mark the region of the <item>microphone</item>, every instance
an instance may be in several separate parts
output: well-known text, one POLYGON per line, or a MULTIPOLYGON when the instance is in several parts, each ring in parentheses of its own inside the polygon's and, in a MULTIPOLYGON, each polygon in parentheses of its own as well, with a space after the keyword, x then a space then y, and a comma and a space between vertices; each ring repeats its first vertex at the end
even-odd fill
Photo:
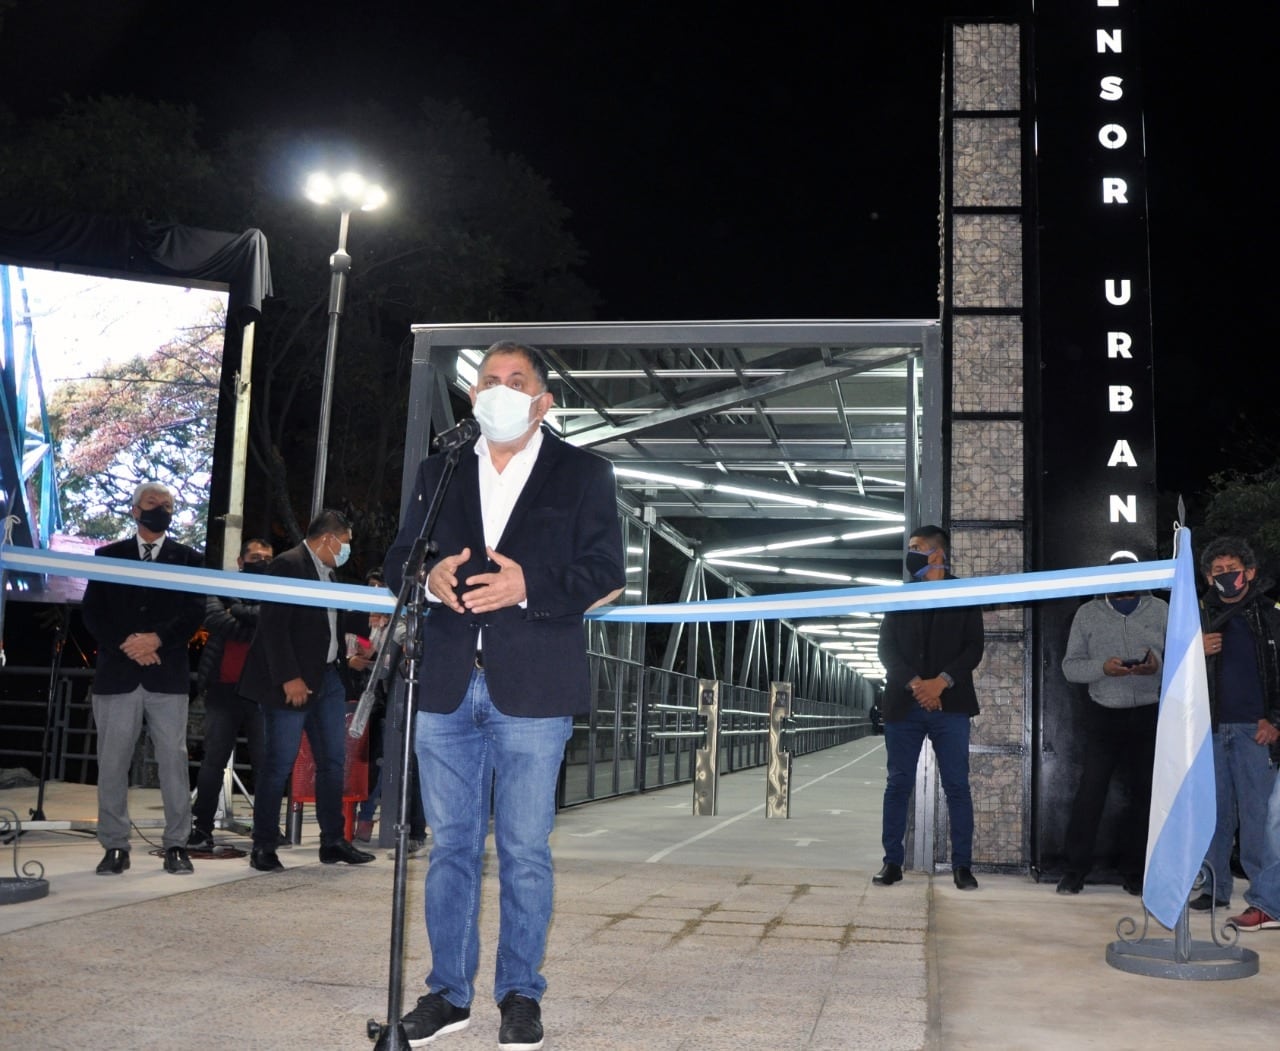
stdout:
POLYGON ((453 427, 442 432, 436 436, 432 443, 432 448, 438 451, 448 451, 456 448, 479 437, 480 433, 480 425, 473 419, 465 419, 453 427))

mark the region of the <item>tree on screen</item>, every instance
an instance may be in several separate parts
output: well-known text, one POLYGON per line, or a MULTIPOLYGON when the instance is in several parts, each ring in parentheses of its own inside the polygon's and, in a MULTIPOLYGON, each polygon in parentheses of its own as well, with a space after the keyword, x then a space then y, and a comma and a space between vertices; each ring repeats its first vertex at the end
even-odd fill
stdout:
POLYGON ((48 406, 58 453, 59 482, 66 532, 93 537, 122 537, 133 532, 127 514, 135 487, 145 480, 158 480, 171 486, 178 493, 171 537, 202 548, 208 505, 208 480, 212 465, 225 314, 219 307, 202 323, 189 327, 157 348, 58 387, 48 406))

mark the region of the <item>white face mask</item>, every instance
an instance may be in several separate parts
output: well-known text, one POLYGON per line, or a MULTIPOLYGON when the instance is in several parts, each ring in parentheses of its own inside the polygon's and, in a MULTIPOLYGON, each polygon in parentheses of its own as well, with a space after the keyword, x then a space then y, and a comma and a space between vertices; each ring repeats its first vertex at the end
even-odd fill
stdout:
POLYGON ((530 428, 532 421, 530 416, 533 397, 506 386, 497 385, 478 392, 473 411, 482 433, 489 442, 510 442, 520 437, 530 428))

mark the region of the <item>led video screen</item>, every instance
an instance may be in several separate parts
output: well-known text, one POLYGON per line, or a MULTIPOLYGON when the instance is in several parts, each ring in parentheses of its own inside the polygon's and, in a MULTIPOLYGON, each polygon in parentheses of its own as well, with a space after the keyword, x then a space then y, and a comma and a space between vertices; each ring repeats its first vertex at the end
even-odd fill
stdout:
MULTIPOLYGON (((5 388, 4 423, 8 448, 2 466, 3 488, 10 496, 20 480, 33 545, 90 555, 100 545, 132 534, 131 498, 137 483, 154 478, 171 486, 178 496, 170 536, 201 549, 205 546, 228 303, 226 286, 198 286, 0 264, 0 309, 3 313, 5 388)), ((20 580, 7 596, 59 601, 78 600, 84 581, 49 579, 46 594, 20 580)))

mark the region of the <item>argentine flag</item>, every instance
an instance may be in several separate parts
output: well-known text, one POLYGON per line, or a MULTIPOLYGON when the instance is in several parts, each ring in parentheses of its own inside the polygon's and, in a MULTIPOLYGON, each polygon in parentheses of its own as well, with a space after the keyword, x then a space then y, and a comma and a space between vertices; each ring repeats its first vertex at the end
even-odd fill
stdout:
POLYGON ((1195 573, 1190 529, 1181 527, 1176 536, 1177 555, 1166 635, 1143 895, 1144 906, 1165 928, 1173 929, 1185 905, 1212 838, 1216 821, 1216 795, 1205 657, 1195 585, 1195 573))

